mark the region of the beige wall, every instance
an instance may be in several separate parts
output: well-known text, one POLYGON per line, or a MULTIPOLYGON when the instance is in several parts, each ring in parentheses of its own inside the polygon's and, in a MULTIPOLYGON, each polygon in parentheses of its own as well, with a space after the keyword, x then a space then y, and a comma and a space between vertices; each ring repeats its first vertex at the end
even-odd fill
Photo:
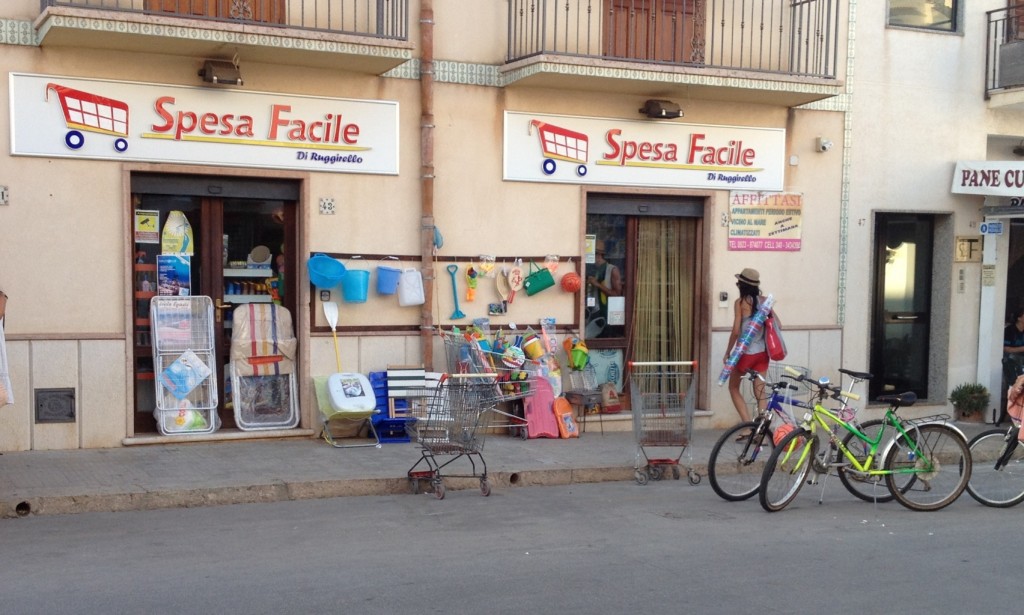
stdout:
MULTIPOLYGON (((2 153, 0 183, 11 188, 11 206, 0 208, 0 284, 11 296, 7 332, 18 405, 0 410, 0 450, 117 446, 130 429, 130 344, 125 339, 126 204, 121 163, 17 157, 2 153), (33 388, 76 387, 79 420, 68 425, 34 425, 31 410, 33 388)), ((712 330, 706 332, 711 364, 703 373, 710 412, 701 425, 727 425, 736 419, 724 389, 714 386, 732 318, 731 309, 718 307, 717 292, 723 289, 735 298, 734 273, 749 265, 759 268, 791 330, 787 337, 795 362, 806 361, 827 370, 839 366, 844 339, 837 326, 840 216, 844 118, 842 111, 808 110, 789 112, 780 106, 684 100, 685 123, 786 128, 789 142, 787 155, 800 160, 786 167, 785 189, 804 195, 803 250, 799 253, 731 253, 726 247, 728 229, 719 222, 728 211, 728 191, 711 192, 706 208, 709 296, 703 298, 712 330), (829 153, 812 152, 815 136, 829 137, 838 145, 829 153)), ((446 241, 438 256, 458 258, 460 282, 466 265, 481 254, 528 256, 555 254, 581 262, 584 193, 603 189, 578 185, 502 181, 503 110, 635 119, 643 97, 627 94, 461 85, 439 81, 435 85, 435 221, 446 241)), ((371 77, 321 69, 246 62, 242 62, 246 90, 400 102, 400 175, 384 176, 315 172, 304 176, 304 201, 299 206, 306 252, 419 255, 421 234, 420 83, 412 79, 371 77), (319 199, 334 198, 338 213, 332 216, 318 214, 319 199)), ((0 70, 197 86, 197 58, 134 53, 130 63, 114 52, 7 45, 0 57, 0 70)), ((437 59, 498 65, 504 60, 505 3, 435 0, 437 59)), ((419 335, 344 335, 339 340, 343 370, 366 372, 398 363, 418 363, 422 355, 419 335)), ((542 316, 555 316, 560 323, 571 323, 578 309, 573 296, 554 288, 532 298, 520 293, 507 317, 492 319, 497 324, 532 325, 542 316)), ((372 295, 366 304, 341 304, 340 326, 419 325, 420 310, 372 295)), ((336 362, 331 335, 300 329, 307 427, 313 417, 308 376, 334 373, 336 362)), ((433 265, 435 321, 447 329, 454 305, 445 260, 433 265)), ((484 316, 487 303, 498 300, 493 281, 482 280, 475 303, 467 303, 460 287, 460 308, 470 316, 484 316)), ((442 348, 434 343, 435 369, 444 368, 442 348)), ((9 122, 0 123, 0 142, 9 142, 9 122)), ((7 96, 0 98, 0 116, 9 117, 7 96)), ((317 305, 312 312, 316 325, 327 325, 317 305)), ((345 261, 348 266, 374 268, 376 262, 345 261)), ((39 5, 33 0, 20 9, 33 15, 39 5)), ((415 41, 417 7, 414 1, 411 23, 415 41)), ((679 195, 708 193, 690 190, 665 190, 679 195)), ((305 255, 298 262, 304 277, 305 255)))

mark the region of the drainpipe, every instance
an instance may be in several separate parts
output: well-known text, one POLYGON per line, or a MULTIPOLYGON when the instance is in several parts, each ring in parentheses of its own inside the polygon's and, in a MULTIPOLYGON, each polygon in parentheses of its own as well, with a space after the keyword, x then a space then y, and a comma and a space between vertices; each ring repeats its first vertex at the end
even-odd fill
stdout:
POLYGON ((435 283, 433 263, 434 245, 434 160, 433 137, 434 122, 433 111, 433 23, 433 0, 421 0, 420 20, 421 56, 420 64, 421 134, 421 269, 423 280, 425 301, 421 308, 421 319, 420 330, 423 364, 428 371, 433 371, 433 296, 435 283))

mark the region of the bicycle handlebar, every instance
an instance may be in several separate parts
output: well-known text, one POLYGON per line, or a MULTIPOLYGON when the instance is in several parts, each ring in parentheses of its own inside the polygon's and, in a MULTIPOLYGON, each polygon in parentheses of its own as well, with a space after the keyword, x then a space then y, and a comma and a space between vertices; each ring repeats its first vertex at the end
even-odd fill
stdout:
POLYGON ((784 370, 796 380, 808 383, 811 385, 818 387, 820 394, 830 393, 833 398, 838 399, 842 397, 856 401, 860 399, 859 395, 852 392, 844 391, 839 387, 834 387, 820 381, 809 380, 806 375, 789 366, 785 366, 784 370))

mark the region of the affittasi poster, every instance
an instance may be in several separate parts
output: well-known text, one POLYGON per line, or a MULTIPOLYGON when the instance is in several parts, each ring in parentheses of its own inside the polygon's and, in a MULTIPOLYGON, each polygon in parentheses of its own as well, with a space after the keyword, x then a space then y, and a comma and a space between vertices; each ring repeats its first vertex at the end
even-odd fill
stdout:
POLYGON ((791 193, 768 193, 735 191, 730 193, 728 235, 728 249, 734 251, 797 251, 801 250, 802 224, 802 195, 791 193))

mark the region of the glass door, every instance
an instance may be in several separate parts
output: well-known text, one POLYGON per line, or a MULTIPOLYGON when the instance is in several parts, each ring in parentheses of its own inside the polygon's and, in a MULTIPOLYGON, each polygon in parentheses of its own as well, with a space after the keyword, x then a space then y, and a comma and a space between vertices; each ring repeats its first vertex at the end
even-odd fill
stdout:
POLYGON ((153 412, 154 400, 152 341, 149 326, 149 299, 158 294, 209 295, 214 305, 215 367, 219 402, 218 413, 222 428, 235 428, 234 414, 226 393, 225 367, 228 363, 234 311, 240 305, 278 301, 294 313, 294 285, 286 273, 293 268, 294 257, 288 249, 295 236, 295 202, 289 200, 249 198, 213 198, 192 195, 152 194, 136 192, 133 196, 135 227, 133 263, 135 308, 134 336, 135 374, 135 433, 151 433, 158 430, 153 412), (191 253, 180 268, 187 273, 172 285, 166 283, 167 260, 160 257, 164 251, 163 238, 169 220, 186 220, 191 230, 191 253), (157 233, 138 231, 143 220, 157 233))
POLYGON ((929 372, 933 221, 930 216, 903 214, 879 214, 876 223, 876 258, 871 371, 874 375, 869 386, 872 400, 882 394, 912 391, 922 398, 927 398, 929 372))

